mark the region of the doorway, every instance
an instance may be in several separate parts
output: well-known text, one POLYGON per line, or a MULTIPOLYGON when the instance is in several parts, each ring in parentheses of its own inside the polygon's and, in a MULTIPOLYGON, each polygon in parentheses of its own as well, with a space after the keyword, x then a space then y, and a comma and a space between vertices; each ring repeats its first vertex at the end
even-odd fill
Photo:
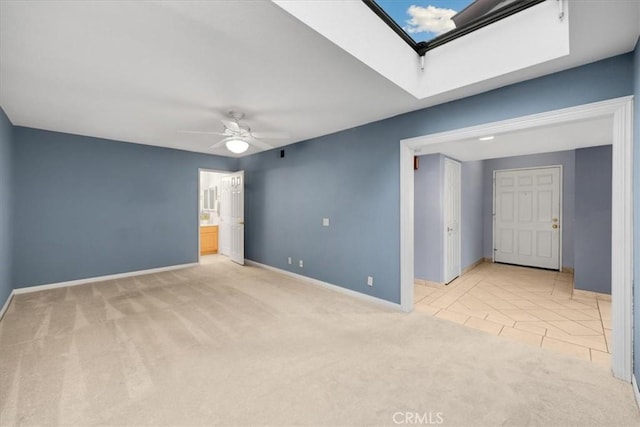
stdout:
POLYGON ((493 261, 503 263, 559 270, 561 266, 561 213, 562 165, 542 168, 501 170, 493 171, 493 261))
POLYGON ((220 197, 220 190, 222 179, 225 175, 223 172, 201 169, 199 170, 198 191, 199 198, 198 205, 198 251, 200 263, 209 263, 219 252, 220 197))
POLYGON ((413 186, 413 158, 418 150, 425 154, 442 151, 436 148, 439 144, 453 144, 466 138, 473 140, 490 135, 569 123, 607 118, 611 121, 610 135, 613 147, 612 206, 612 272, 611 276, 612 290, 612 368, 614 376, 630 382, 632 375, 632 280, 633 256, 632 190, 633 104, 633 96, 614 99, 531 115, 408 139, 400 141, 400 244, 401 308, 406 311, 413 310, 413 280, 414 266, 413 217, 414 213, 413 186))
POLYGON ((208 263, 217 256, 224 256, 239 264, 244 265, 244 171, 231 173, 204 169, 199 169, 198 190, 198 254, 200 263, 208 263))

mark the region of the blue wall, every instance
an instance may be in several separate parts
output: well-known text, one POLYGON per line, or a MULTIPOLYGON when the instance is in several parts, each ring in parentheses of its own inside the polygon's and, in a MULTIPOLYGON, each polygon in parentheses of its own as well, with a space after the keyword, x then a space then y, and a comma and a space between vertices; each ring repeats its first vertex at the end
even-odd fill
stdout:
POLYGON ((12 133, 13 127, 2 109, 0 107, 0 308, 2 308, 10 294, 12 289, 11 280, 11 205, 12 207, 11 192, 12 150, 12 133))
POLYGON ((595 63, 329 135, 289 146, 283 160, 276 149, 237 160, 14 127, 13 180, 13 287, 55 282, 196 261, 197 257, 197 167, 224 170, 240 168, 247 170, 246 257, 399 303, 399 140, 406 138, 628 95, 633 91, 633 54, 626 54, 595 63), (303 270, 286 265, 287 255, 306 262, 303 270), (321 227, 321 218, 330 217, 332 227, 321 227), (366 286, 366 275, 374 275, 374 287, 366 286))
POLYGON ((19 127, 12 130, 14 137, 13 204, 13 287, 20 287, 65 281, 194 262, 198 259, 198 167, 229 171, 237 168, 237 159, 227 158, 19 127))
POLYGON ((462 243, 461 250, 461 261, 463 270, 484 257, 483 251, 484 231, 484 216, 483 199, 484 161, 462 162, 462 180, 461 189, 462 193, 461 236, 462 243))
POLYGON ((575 150, 575 210, 574 233, 574 266, 575 270, 574 281, 575 288, 579 289, 611 294, 611 253, 612 189, 612 145, 575 150))
POLYGON ((414 276, 417 278, 439 283, 443 281, 443 268, 444 260, 443 250, 444 244, 443 237, 443 201, 444 157, 439 154, 420 156, 419 170, 414 171, 414 276))
POLYGON ((384 142, 393 140, 395 130, 382 122, 356 128, 335 135, 287 146, 285 158, 280 158, 278 149, 240 159, 240 168, 246 171, 245 219, 246 257, 251 260, 288 270, 392 301, 398 301, 399 241, 399 204, 398 173, 399 151, 397 145, 384 142), (374 287, 366 286, 367 276, 374 276, 374 287), (330 227, 322 227, 323 217, 330 218, 330 227), (287 265, 287 256, 295 259, 293 265, 287 265), (304 268, 298 268, 298 260, 304 260, 304 268), (371 139, 369 132, 375 133, 378 137, 371 139))
POLYGON ((562 72, 505 87, 475 96, 417 111, 289 146, 286 159, 279 159, 276 149, 240 159, 240 167, 247 171, 246 212, 246 253, 248 258, 283 269, 291 269, 302 274, 398 303, 400 299, 399 266, 399 143, 402 139, 629 95, 633 92, 633 54, 625 54, 562 72), (305 269, 292 268, 286 264, 286 256, 305 259, 305 269), (332 227, 321 228, 322 216, 332 217, 332 227), (374 287, 366 287, 366 275, 374 275, 374 287))
POLYGON ((492 240, 493 227, 492 223, 493 187, 493 172, 497 170, 557 165, 563 165, 563 203, 562 236, 562 266, 574 268, 574 235, 573 228, 574 224, 575 150, 555 152, 495 159, 485 161, 484 170, 484 190, 483 194, 484 200, 484 256, 491 259, 493 255, 492 240))
POLYGON ((634 373, 637 380, 640 380, 640 260, 640 157, 640 42, 637 42, 633 57, 634 61, 633 68, 634 108, 634 137, 635 141, 634 146, 634 182, 633 186, 634 190, 634 298, 634 373))

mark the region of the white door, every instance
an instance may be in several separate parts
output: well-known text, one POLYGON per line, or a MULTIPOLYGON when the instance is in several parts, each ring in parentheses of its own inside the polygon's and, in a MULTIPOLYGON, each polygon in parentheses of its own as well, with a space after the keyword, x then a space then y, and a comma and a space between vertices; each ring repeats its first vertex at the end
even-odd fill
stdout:
POLYGON ((220 250, 221 254, 228 256, 231 260, 239 264, 244 265, 244 172, 240 171, 223 177, 221 186, 222 190, 220 208, 221 215, 220 220, 220 250))
POLYGON ((444 255, 445 259, 444 266, 444 282, 448 283, 460 275, 461 271, 461 248, 460 235, 461 209, 461 167, 460 163, 449 159, 445 159, 444 168, 444 255))
POLYGON ((494 261, 499 262, 545 268, 556 270, 560 269, 561 186, 561 166, 555 167, 498 171, 494 171, 494 261))

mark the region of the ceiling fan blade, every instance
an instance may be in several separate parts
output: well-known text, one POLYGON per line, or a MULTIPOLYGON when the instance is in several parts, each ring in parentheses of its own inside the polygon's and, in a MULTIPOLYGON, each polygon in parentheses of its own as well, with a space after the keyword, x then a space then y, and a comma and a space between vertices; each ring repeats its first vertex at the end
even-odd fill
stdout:
POLYGON ((252 136, 253 137, 248 138, 248 142, 252 145, 263 150, 269 150, 274 148, 275 147, 258 139, 252 136))
POLYGON ((286 139, 291 138, 289 134, 285 132, 252 132, 251 135, 256 138, 267 139, 286 139))
POLYGON ((178 133, 195 134, 217 135, 227 135, 224 133, 209 131, 199 131, 183 130, 179 130, 178 133))
POLYGON ((240 127, 236 121, 231 120, 221 119, 222 123, 226 126, 225 127, 235 132, 240 132, 241 128, 240 127))

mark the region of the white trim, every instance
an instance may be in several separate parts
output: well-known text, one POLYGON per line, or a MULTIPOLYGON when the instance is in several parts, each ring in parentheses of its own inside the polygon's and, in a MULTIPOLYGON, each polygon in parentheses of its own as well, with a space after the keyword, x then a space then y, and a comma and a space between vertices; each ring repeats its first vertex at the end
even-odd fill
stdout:
POLYGON ((492 260, 495 262, 496 226, 495 228, 496 214, 496 172, 503 172, 544 169, 559 168, 559 177, 560 181, 559 186, 559 224, 560 228, 559 241, 558 266, 558 271, 563 271, 562 262, 564 224, 563 209, 564 205, 563 201, 564 173, 562 164, 557 165, 539 166, 493 170, 493 198, 492 203, 493 207, 492 218, 492 260))
MULTIPOLYGON (((404 139, 400 141, 414 150, 423 147, 434 144, 477 138, 491 134, 497 134, 550 125, 614 115, 616 111, 633 100, 633 95, 609 100, 588 104, 514 118, 497 122, 489 123, 433 134, 404 139)), ((426 154, 425 151, 419 154, 426 154)))
POLYGON ((7 311, 14 294, 14 290, 12 290, 7 298, 7 299, 4 304, 0 310, 0 319, 1 321, 3 317, 6 311, 7 311))
POLYGON ((249 259, 245 259, 245 265, 254 266, 279 273, 287 276, 292 277, 313 285, 319 286, 370 302, 382 305, 398 310, 402 309, 401 305, 356 291, 351 290, 337 285, 315 279, 295 273, 257 262, 249 259))
POLYGON ((639 411, 640 409, 640 389, 637 381, 635 375, 632 375, 632 386, 634 393, 635 398, 639 411))
MULTIPOLYGON (((492 233, 491 256, 491 262, 496 262, 495 257, 495 253, 496 243, 495 239, 496 217, 496 202, 495 198, 496 188, 496 171, 494 170, 492 174, 492 190, 493 194, 492 203, 492 233)), ((484 247, 484 241, 483 244, 484 247)), ((484 253, 484 248, 483 251, 484 253)))
POLYGON ((413 218, 412 213, 407 212, 407 207, 413 207, 414 189, 408 185, 407 177, 412 177, 412 163, 404 160, 412 158, 416 149, 439 143, 456 141, 469 138, 476 138, 486 135, 602 117, 613 117, 612 238, 612 370, 615 377, 631 382, 632 374, 632 271, 633 267, 632 238, 633 234, 632 213, 633 196, 632 191, 633 95, 619 98, 521 117, 439 133, 401 140, 400 145, 400 180, 401 184, 400 211, 401 302, 411 301, 407 294, 413 294, 413 218), (411 262, 402 261, 410 258, 411 262))
POLYGON ((74 286, 97 282, 132 277, 141 275, 152 274, 174 270, 197 266, 199 263, 191 263, 187 264, 184 264, 137 271, 94 277, 62 282, 25 287, 19 288, 15 288, 12 293, 14 295, 23 294, 58 288, 74 286))
POLYGON ((612 368, 615 377, 631 382, 632 374, 633 340, 632 288, 633 276, 633 167, 632 163, 633 155, 633 104, 631 98, 617 109, 613 115, 612 213, 612 339, 612 368))
POLYGON ((413 287, 414 277, 414 168, 414 150, 407 145, 400 142, 400 217, 401 219, 400 228, 400 298, 402 311, 411 312, 413 308, 414 291, 413 287))

